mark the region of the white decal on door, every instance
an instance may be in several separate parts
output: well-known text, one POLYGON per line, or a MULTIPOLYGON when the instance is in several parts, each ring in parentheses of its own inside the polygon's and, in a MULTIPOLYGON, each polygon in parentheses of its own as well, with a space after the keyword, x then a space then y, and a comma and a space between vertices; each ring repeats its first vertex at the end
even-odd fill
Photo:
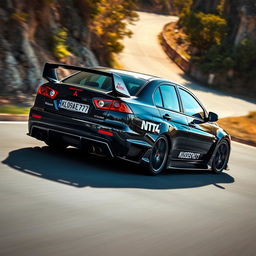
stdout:
POLYGON ((159 133, 160 132, 159 125, 156 124, 151 122, 145 121, 143 120, 142 122, 141 129, 144 130, 155 133, 159 133))

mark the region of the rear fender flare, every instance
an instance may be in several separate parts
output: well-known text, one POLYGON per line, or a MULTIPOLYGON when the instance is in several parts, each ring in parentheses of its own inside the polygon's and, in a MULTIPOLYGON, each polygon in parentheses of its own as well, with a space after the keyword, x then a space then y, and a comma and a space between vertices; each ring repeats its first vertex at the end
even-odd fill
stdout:
MULTIPOLYGON (((228 142, 229 148, 229 154, 227 164, 228 164, 229 159, 231 151, 231 146, 230 139, 228 135, 224 136, 218 140, 218 141, 215 145, 214 150, 213 148, 211 156, 208 162, 208 165, 212 166, 212 162, 218 146, 223 140, 226 140, 228 142)), ((227 167, 228 166, 224 167, 227 168, 227 167)))

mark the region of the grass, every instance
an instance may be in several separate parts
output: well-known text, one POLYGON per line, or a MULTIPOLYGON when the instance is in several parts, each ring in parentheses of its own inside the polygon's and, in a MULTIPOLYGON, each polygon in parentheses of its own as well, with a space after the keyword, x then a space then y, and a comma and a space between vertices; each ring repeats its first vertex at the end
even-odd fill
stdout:
POLYGON ((255 143, 256 143, 256 111, 252 112, 251 112, 246 116, 232 117, 228 117, 220 119, 218 122, 220 126, 228 132, 231 136, 236 137, 240 139, 249 141, 255 143))
POLYGON ((5 104, 1 106, 0 107, 0 113, 9 114, 29 114, 30 107, 18 106, 19 105, 5 104))

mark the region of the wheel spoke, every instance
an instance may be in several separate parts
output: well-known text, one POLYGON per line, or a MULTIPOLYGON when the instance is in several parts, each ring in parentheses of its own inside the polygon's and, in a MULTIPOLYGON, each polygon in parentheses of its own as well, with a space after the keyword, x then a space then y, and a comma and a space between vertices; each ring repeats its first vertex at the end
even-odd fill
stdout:
POLYGON ((165 146, 163 142, 160 142, 159 145, 159 151, 162 152, 164 150, 165 146))
POLYGON ((165 161, 167 147, 166 142, 163 138, 160 138, 155 144, 152 150, 151 166, 152 166, 155 171, 158 171, 161 167, 163 165, 163 161, 165 161))
POLYGON ((228 152, 228 148, 226 144, 222 143, 224 144, 221 144, 217 150, 214 160, 214 162, 213 160, 215 166, 217 170, 222 170, 224 167, 224 165, 226 161, 228 152))

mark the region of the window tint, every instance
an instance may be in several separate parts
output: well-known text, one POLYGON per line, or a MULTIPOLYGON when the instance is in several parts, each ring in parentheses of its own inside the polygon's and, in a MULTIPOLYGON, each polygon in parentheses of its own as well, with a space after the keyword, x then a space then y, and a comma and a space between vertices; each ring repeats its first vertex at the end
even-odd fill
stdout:
POLYGON ((155 105, 159 107, 163 107, 163 104, 161 94, 159 88, 158 88, 155 93, 154 97, 154 101, 155 105))
POLYGON ((179 104, 176 92, 174 87, 173 86, 163 85, 165 86, 160 86, 161 91, 163 99, 164 105, 165 108, 176 111, 180 111, 179 104))
POLYGON ((203 109, 193 96, 187 92, 181 89, 179 89, 179 90, 183 105, 185 114, 192 116, 193 116, 204 119, 205 114, 203 109))
POLYGON ((121 74, 119 73, 118 75, 122 78, 125 84, 128 91, 129 91, 130 95, 135 95, 141 87, 141 86, 145 84, 146 80, 140 78, 136 78, 129 75, 121 74))
MULTIPOLYGON (((63 82, 78 85, 82 87, 89 87, 89 88, 101 90, 107 92, 112 90, 113 89, 113 85, 112 78, 109 76, 102 75, 89 72, 79 72, 74 75, 63 80, 63 82)), ((135 95, 141 87, 145 84, 146 80, 145 80, 141 78, 137 78, 130 75, 119 73, 118 75, 122 78, 127 88, 127 89, 131 95, 135 95)))
POLYGON ((78 73, 74 75, 63 80, 63 82, 73 84, 78 85, 85 88, 87 87, 104 91, 108 91, 112 90, 112 81, 111 77, 103 75, 87 72, 78 72, 78 73))

